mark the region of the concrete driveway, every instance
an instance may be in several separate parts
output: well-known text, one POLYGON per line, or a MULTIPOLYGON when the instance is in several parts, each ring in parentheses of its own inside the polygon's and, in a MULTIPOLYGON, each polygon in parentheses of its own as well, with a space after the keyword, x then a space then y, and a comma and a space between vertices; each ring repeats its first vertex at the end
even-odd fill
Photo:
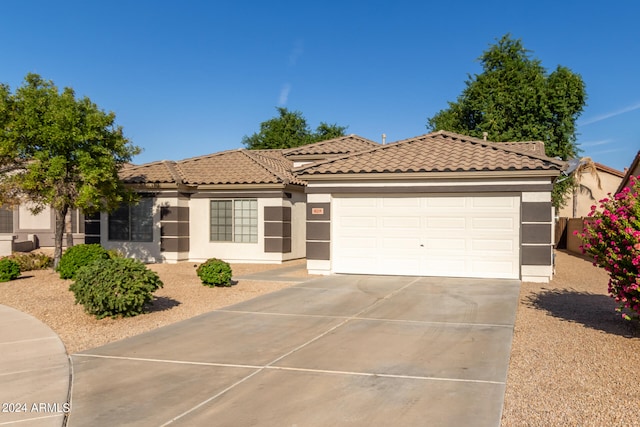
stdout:
POLYGON ((499 426, 520 282, 513 280, 354 276, 331 276, 310 281, 125 340, 73 355, 72 409, 68 426, 305 426, 499 426))

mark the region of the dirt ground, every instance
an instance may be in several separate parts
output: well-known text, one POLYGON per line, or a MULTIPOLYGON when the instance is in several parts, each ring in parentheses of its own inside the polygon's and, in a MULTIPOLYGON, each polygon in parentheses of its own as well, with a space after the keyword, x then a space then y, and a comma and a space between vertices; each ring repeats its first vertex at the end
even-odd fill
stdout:
POLYGON ((637 324, 626 321, 615 311, 616 303, 607 293, 608 276, 605 271, 594 266, 586 259, 559 251, 556 255, 556 275, 549 284, 522 283, 503 411, 502 426, 640 426, 640 329, 637 324))

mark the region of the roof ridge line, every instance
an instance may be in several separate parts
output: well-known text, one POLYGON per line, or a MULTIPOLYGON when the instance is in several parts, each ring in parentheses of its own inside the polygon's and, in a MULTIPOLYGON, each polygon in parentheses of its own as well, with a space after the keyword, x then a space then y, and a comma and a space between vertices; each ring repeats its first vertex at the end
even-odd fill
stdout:
POLYGON ((182 177, 177 168, 177 165, 175 161, 167 160, 163 160, 162 162, 166 167, 170 173, 175 182, 175 183, 179 185, 184 183, 183 177, 182 177))
POLYGON ((283 149, 283 153, 287 154, 296 150, 314 145, 327 143, 334 142, 348 138, 358 139, 365 142, 373 144, 380 145, 374 141, 368 139, 358 135, 354 134, 346 135, 325 140, 318 141, 311 143, 285 149, 283 149))
POLYGON ((238 149, 238 151, 244 154, 261 167, 277 177, 279 179, 285 184, 290 184, 290 180, 287 176, 282 176, 280 172, 275 170, 271 167, 255 158, 258 156, 263 157, 256 153, 250 153, 251 150, 243 149, 238 149))
POLYGON ((345 154, 335 157, 312 163, 294 168, 293 167, 292 173, 296 174, 296 173, 301 171, 307 168, 310 168, 330 163, 347 158, 353 156, 357 156, 386 148, 391 146, 396 143, 382 144, 378 144, 372 141, 370 141, 377 145, 377 146, 369 149, 345 154))
POLYGON ((508 143, 516 144, 521 143, 527 143, 540 142, 544 144, 544 141, 487 141, 475 137, 467 136, 451 132, 440 130, 440 131, 424 135, 425 137, 437 134, 452 138, 458 139, 462 141, 466 141, 471 143, 478 144, 511 153, 554 163, 558 165, 563 165, 565 161, 549 157, 545 155, 540 155, 524 150, 497 145, 495 144, 508 143))

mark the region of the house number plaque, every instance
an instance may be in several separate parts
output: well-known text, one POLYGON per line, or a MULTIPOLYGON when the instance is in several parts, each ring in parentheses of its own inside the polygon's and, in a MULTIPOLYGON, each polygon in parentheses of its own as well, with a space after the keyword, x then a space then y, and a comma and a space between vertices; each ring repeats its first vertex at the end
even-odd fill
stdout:
POLYGON ((312 215, 323 215, 324 213, 324 208, 312 208, 312 215))

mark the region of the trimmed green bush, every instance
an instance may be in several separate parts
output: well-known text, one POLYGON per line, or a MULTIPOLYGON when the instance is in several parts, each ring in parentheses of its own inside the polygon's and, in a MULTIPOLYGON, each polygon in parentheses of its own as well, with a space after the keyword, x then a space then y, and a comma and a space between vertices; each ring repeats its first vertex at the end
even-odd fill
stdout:
POLYGON ((131 317, 145 312, 145 305, 153 299, 152 293, 164 285, 156 273, 150 270, 140 261, 128 258, 115 258, 113 259, 99 259, 88 265, 77 270, 74 283, 68 288, 75 294, 75 303, 83 305, 86 312, 100 319, 108 316, 113 317, 131 317))
POLYGON ((19 267, 21 272, 35 270, 39 270, 46 269, 52 266, 53 261, 51 257, 43 253, 38 253, 32 252, 26 253, 18 252, 14 252, 12 255, 7 257, 7 259, 11 259, 17 263, 19 267))
POLYGON ((197 274, 204 285, 212 287, 219 286, 227 287, 231 285, 232 271, 230 265, 225 261, 215 258, 211 258, 197 268, 197 274))
POLYGON ((107 259, 110 257, 108 251, 98 244, 80 244, 67 249, 62 256, 56 270, 59 272, 62 279, 70 279, 74 278, 76 273, 79 268, 86 266, 99 259, 107 259))
POLYGON ((2 258, 0 261, 0 282, 6 282, 15 279, 20 276, 20 269, 18 263, 10 259, 6 258, 2 258))

